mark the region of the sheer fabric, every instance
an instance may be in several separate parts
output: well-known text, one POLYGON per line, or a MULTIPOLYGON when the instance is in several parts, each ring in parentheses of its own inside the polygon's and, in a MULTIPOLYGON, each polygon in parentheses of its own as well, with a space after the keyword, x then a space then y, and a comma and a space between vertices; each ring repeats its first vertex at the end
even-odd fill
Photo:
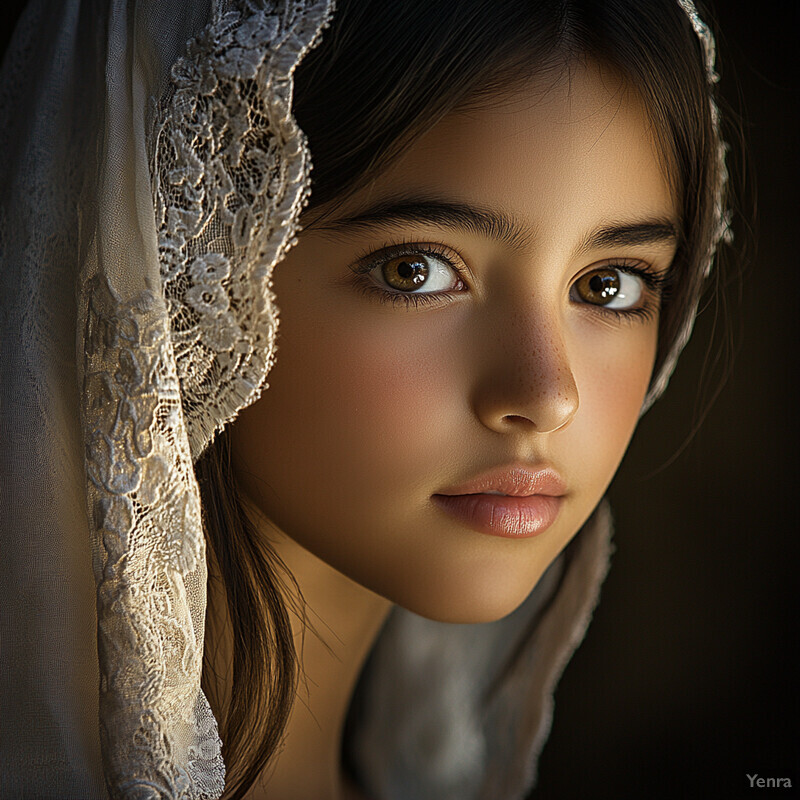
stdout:
POLYGON ((101 796, 104 779, 111 797, 217 798, 225 782, 217 726, 200 686, 205 610, 206 570, 199 498, 191 463, 213 434, 263 389, 273 355, 276 314, 269 286, 271 269, 291 244, 308 190, 309 157, 304 139, 290 116, 292 71, 329 16, 328 2, 182 4, 146 1, 105 4, 36 2, 27 10, 4 70, 2 250, 3 329, 2 694, 4 793, 46 796, 101 796))

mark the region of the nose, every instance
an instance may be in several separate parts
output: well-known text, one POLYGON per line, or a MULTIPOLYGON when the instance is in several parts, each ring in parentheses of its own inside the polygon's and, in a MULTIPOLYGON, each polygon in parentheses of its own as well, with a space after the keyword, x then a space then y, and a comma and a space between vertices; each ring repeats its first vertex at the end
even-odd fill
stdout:
POLYGON ((568 426, 579 408, 579 394, 560 322, 551 315, 547 317, 529 313, 510 314, 489 334, 491 346, 479 350, 487 355, 487 360, 474 389, 473 406, 476 416, 487 428, 500 433, 512 433, 517 431, 553 432, 568 426))

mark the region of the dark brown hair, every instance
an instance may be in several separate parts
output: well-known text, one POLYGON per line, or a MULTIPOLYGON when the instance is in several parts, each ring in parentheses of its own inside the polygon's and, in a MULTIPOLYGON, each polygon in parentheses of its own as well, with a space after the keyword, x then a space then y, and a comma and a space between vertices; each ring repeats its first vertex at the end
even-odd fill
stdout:
MULTIPOLYGON (((490 102, 494 92, 519 84, 540 70, 591 57, 621 71, 642 96, 680 203, 680 240, 673 267, 676 281, 663 300, 655 372, 659 369, 694 306, 703 281, 703 268, 716 233, 715 210, 719 145, 710 113, 709 88, 701 45, 679 0, 410 0, 390 4, 380 0, 339 0, 336 14, 319 47, 310 53, 296 71, 294 113, 308 139, 314 163, 310 214, 359 188, 447 113, 468 101, 490 102)), ((231 699, 220 721, 228 778, 226 798, 242 798, 274 752, 291 709, 296 683, 296 659, 280 579, 280 566, 246 516, 231 477, 228 439, 222 434, 197 463, 209 547, 223 582, 233 634, 233 685, 231 699)), ((214 702, 214 677, 209 667, 204 670, 204 686, 214 702)))

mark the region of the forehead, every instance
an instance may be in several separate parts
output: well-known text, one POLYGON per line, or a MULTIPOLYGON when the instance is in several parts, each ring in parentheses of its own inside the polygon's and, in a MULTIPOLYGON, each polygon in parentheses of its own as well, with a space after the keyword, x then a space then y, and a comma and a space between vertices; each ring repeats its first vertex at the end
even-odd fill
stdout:
POLYGON ((539 242, 611 222, 644 217, 677 218, 677 205, 643 102, 634 88, 617 72, 594 62, 572 65, 557 74, 548 73, 515 90, 449 114, 422 136, 382 173, 345 203, 346 212, 399 196, 440 198, 500 209, 522 222, 539 242))

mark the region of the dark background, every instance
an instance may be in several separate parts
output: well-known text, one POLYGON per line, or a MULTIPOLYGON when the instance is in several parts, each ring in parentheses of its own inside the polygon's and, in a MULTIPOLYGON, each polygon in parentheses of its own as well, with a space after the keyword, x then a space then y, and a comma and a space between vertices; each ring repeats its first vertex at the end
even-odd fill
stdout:
MULTIPOLYGON (((616 554, 592 626, 559 685, 552 735, 541 758, 537 800, 624 798, 744 798, 765 793, 782 797, 799 796, 798 686, 800 679, 797 639, 798 504, 796 358, 800 296, 800 210, 798 206, 798 51, 800 47, 798 0, 717 0, 707 18, 717 29, 722 95, 742 120, 745 156, 736 144, 730 160, 744 213, 735 222, 736 249, 743 251, 741 263, 729 263, 717 272, 723 304, 709 299, 667 393, 644 418, 610 494, 616 517, 616 554), (754 789, 745 775, 792 779, 793 789, 754 789), (730 350, 736 351, 728 379, 698 430, 691 435, 728 369, 730 350)), ((6 1, 0 11, 0 35, 8 31, 22 3, 6 1)))
POLYGON ((798 87, 799 2, 717 0, 708 16, 716 23, 722 95, 742 117, 746 165, 734 151, 730 166, 745 185, 740 202, 746 213, 758 212, 750 235, 741 218, 735 224, 736 249, 745 248, 742 264, 728 264, 721 281, 730 328, 724 331, 726 311, 712 300, 708 302, 666 394, 643 419, 610 493, 616 520, 616 554, 588 635, 567 669, 558 689, 552 734, 541 758, 537 800, 620 798, 745 798, 768 794, 779 797, 800 797, 798 714, 800 667, 797 644, 798 506, 797 368, 800 250, 798 87), (729 378, 698 431, 684 447, 708 398, 719 387, 725 367, 712 363, 728 349, 731 336, 736 353, 729 378), (745 774, 792 779, 793 789, 752 789, 745 774))

